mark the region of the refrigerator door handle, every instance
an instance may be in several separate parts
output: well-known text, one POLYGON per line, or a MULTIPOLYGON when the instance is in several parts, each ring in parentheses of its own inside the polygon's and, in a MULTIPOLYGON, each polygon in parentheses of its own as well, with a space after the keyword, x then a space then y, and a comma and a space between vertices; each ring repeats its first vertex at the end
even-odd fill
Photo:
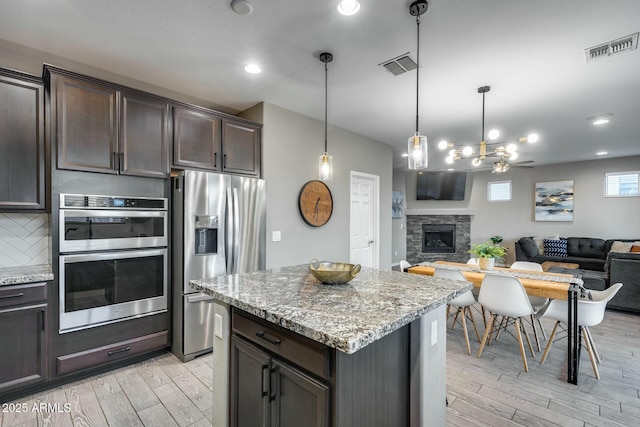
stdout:
POLYGON ((233 231, 232 249, 233 251, 233 269, 232 273, 238 273, 239 265, 239 260, 240 230, 240 219, 239 200, 237 187, 232 189, 233 195, 233 214, 234 216, 232 225, 234 230, 233 231))
POLYGON ((231 275, 233 272, 233 253, 232 242, 234 241, 233 230, 233 222, 234 218, 233 205, 233 194, 231 188, 227 188, 226 200, 225 219, 226 228, 225 231, 225 251, 226 273, 231 275))
POLYGON ((186 299, 188 304, 189 303, 193 303, 207 301, 213 301, 214 297, 208 295, 203 293, 199 293, 199 294, 192 295, 188 295, 186 299))

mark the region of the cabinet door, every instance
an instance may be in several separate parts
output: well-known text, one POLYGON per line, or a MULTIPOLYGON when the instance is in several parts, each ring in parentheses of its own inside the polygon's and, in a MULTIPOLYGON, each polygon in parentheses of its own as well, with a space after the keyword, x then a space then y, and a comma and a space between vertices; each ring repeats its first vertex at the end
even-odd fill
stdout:
POLYGON ((56 80, 57 112, 57 136, 58 155, 57 164, 59 169, 66 169, 110 173, 117 173, 116 166, 118 146, 117 141, 117 92, 113 89, 66 77, 58 76, 56 80))
POLYGON ((223 137, 222 141, 223 149, 223 171, 258 177, 260 173, 261 152, 260 151, 260 128, 227 120, 223 120, 223 137))
POLYGON ((231 338, 231 364, 230 391, 231 427, 263 427, 268 426, 269 414, 269 406, 270 360, 268 355, 254 346, 246 343, 236 337, 231 338))
POLYGON ((0 210, 20 210, 45 209, 45 163, 43 99, 43 85, 33 82, 7 76, 0 75, 0 210))
POLYGON ((271 427, 296 427, 300 426, 317 427, 328 427, 330 415, 329 408, 329 387, 307 375, 301 371, 274 358, 272 362, 272 368, 274 379, 271 392, 272 397, 271 408, 271 427))
POLYGON ((46 358, 46 326, 45 322, 47 311, 47 304, 37 305, 0 310, 0 336, 4 345, 0 345, 0 393, 42 381, 46 378, 47 367, 46 358))
POLYGON ((169 176, 169 154, 168 127, 169 105, 166 103, 122 92, 120 101, 121 105, 120 130, 119 170, 121 174, 165 178, 169 176))
POLYGON ((173 164, 180 167, 204 169, 214 171, 220 170, 221 159, 220 146, 221 133, 220 128, 221 118, 211 114, 177 107, 174 110, 174 155, 173 164))

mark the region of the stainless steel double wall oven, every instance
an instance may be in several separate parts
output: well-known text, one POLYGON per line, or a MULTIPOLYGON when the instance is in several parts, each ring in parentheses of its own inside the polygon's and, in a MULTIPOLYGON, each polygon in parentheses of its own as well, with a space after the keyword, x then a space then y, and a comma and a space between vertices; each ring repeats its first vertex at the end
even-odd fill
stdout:
POLYGON ((66 194, 60 194, 59 229, 59 291, 60 333, 70 332, 128 319, 167 311, 168 289, 168 218, 167 214, 168 202, 167 198, 145 198, 66 194))

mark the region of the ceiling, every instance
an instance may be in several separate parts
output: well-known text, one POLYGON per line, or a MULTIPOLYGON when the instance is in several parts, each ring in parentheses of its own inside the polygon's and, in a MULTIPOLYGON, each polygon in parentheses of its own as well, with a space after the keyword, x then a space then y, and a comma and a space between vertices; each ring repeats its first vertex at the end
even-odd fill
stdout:
MULTIPOLYGON (((241 16, 233 12, 228 0, 57 0, 8 0, 0 2, 0 40, 32 48, 223 106, 235 113, 263 101, 324 121, 324 66, 317 58, 322 51, 334 53, 334 61, 329 64, 328 126, 337 126, 394 146, 394 167, 404 168, 407 139, 415 131, 415 70, 395 77, 378 64, 407 52, 416 60, 416 24, 408 10, 409 0, 360 0, 362 10, 354 16, 341 16, 336 10, 337 0, 252 0, 253 14, 241 16), (256 76, 242 71, 248 62, 258 62, 264 71, 256 76)), ((444 138, 459 144, 480 142, 482 99, 476 89, 484 84, 492 87, 486 98, 486 127, 499 129, 505 140, 514 140, 535 130, 541 137, 536 144, 521 144, 519 160, 532 160, 539 165, 594 159, 596 151, 607 150, 610 157, 640 155, 640 48, 586 63, 584 49, 640 31, 640 0, 482 0, 429 0, 429 9, 421 20, 420 129, 430 140, 430 170, 447 169, 436 143, 444 138), (612 122, 605 126, 595 127, 585 118, 603 113, 613 113, 612 122)), ((470 168, 468 160, 453 165, 458 170, 470 168)))

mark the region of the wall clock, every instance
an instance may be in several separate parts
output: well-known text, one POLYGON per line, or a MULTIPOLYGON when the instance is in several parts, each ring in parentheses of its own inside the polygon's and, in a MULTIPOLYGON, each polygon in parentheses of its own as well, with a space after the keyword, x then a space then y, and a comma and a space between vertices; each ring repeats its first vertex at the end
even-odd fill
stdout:
POLYGON ((333 205, 332 193, 324 182, 317 180, 313 180, 304 184, 300 191, 298 199, 298 205, 300 213, 304 221, 308 224, 315 227, 319 227, 327 223, 332 215, 333 205))

